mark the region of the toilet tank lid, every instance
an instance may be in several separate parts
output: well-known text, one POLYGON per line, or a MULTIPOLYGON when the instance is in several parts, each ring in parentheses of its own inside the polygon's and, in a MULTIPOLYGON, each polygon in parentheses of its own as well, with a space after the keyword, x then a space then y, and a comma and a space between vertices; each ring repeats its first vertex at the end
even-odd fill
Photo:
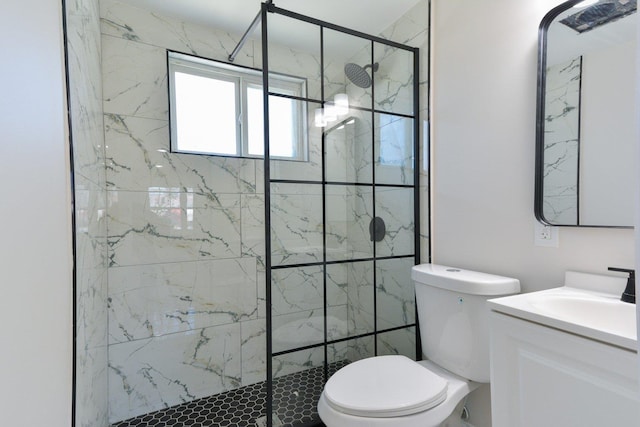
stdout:
POLYGON ((486 295, 490 296, 514 294, 520 292, 520 283, 518 279, 511 278, 490 274, 441 265, 431 264, 422 264, 412 267, 411 275, 413 280, 418 283, 462 293, 477 295, 486 295))

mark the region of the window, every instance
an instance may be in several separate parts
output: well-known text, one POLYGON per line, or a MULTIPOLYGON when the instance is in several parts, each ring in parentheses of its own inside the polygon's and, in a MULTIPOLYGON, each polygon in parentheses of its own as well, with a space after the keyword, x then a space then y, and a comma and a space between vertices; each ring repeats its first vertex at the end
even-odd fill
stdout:
MULTIPOLYGON (((171 148, 173 152, 191 153, 243 157, 262 157, 264 153, 263 100, 262 73, 258 70, 245 68, 169 51, 168 56, 171 130, 171 148)), ((270 120, 270 157, 293 160, 306 160, 306 110, 305 103, 294 98, 305 97, 305 81, 301 78, 272 74, 270 80, 270 92, 284 96, 273 95, 269 96, 270 120)))

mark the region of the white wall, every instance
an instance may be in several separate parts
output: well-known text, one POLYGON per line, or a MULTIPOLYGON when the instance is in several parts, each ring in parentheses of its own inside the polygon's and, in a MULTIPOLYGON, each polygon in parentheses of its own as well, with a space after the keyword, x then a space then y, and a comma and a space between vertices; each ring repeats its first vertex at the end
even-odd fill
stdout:
POLYGON ((0 266, 1 275, 0 298, 0 402, 2 425, 17 427, 69 427, 71 418, 71 337, 72 295, 71 276, 69 171, 65 127, 65 111, 61 13, 60 2, 43 0, 4 0, 0 8, 0 37, 2 49, 0 120, 1 137, 0 154, 1 209, 0 266))
MULTIPOLYGON (((548 10, 563 1, 559 0, 520 1, 504 0, 433 0, 432 85, 433 116, 432 153, 434 161, 432 186, 433 262, 511 276, 520 279, 524 292, 554 287, 562 283, 564 271, 569 269, 604 273, 608 266, 634 267, 634 230, 624 229, 560 228, 559 248, 534 246, 533 235, 535 220, 533 213, 537 42, 539 22, 548 10)), ((479 427, 490 427, 490 401, 488 387, 483 387, 471 395, 468 403, 473 424, 479 427)))
POLYGON ((536 247, 533 241, 534 217, 533 212, 537 41, 538 25, 545 13, 562 1, 546 0, 525 2, 508 0, 434 0, 433 65, 433 221, 433 256, 434 262, 517 277, 526 292, 560 285, 566 269, 605 273, 607 266, 634 267, 634 231, 627 229, 560 228, 559 248, 536 247))

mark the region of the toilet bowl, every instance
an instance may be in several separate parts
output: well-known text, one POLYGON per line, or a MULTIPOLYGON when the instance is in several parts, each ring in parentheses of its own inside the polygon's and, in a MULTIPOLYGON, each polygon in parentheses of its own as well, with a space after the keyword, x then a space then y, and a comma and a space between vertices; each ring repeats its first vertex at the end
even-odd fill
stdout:
POLYGON ((412 278, 415 284, 417 305, 423 354, 427 360, 417 362, 400 355, 371 357, 354 362, 337 371, 327 382, 318 403, 318 414, 327 427, 427 427, 464 425, 454 410, 461 407, 467 395, 489 379, 489 340, 487 299, 520 292, 519 280, 499 276, 431 264, 412 267, 412 278))
POLYGON ((404 356, 380 356, 358 361, 346 366, 331 377, 327 383, 318 403, 318 412, 322 420, 327 426, 358 427, 382 426, 387 427, 435 427, 440 425, 464 398, 481 384, 466 380, 441 368, 430 361, 422 361, 416 362, 404 356))

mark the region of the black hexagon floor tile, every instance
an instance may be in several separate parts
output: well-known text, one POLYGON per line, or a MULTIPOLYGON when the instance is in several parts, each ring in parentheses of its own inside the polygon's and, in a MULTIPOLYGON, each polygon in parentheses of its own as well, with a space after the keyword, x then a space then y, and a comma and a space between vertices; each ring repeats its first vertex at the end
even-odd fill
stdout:
MULTIPOLYGON (((153 412, 113 424, 112 427, 261 427, 266 426, 266 382, 261 382, 153 412)), ((300 427, 323 426, 317 415, 316 406, 324 385, 324 367, 318 367, 273 379, 273 427, 300 427)), ((328 365, 329 376, 350 362, 345 360, 328 365)))

